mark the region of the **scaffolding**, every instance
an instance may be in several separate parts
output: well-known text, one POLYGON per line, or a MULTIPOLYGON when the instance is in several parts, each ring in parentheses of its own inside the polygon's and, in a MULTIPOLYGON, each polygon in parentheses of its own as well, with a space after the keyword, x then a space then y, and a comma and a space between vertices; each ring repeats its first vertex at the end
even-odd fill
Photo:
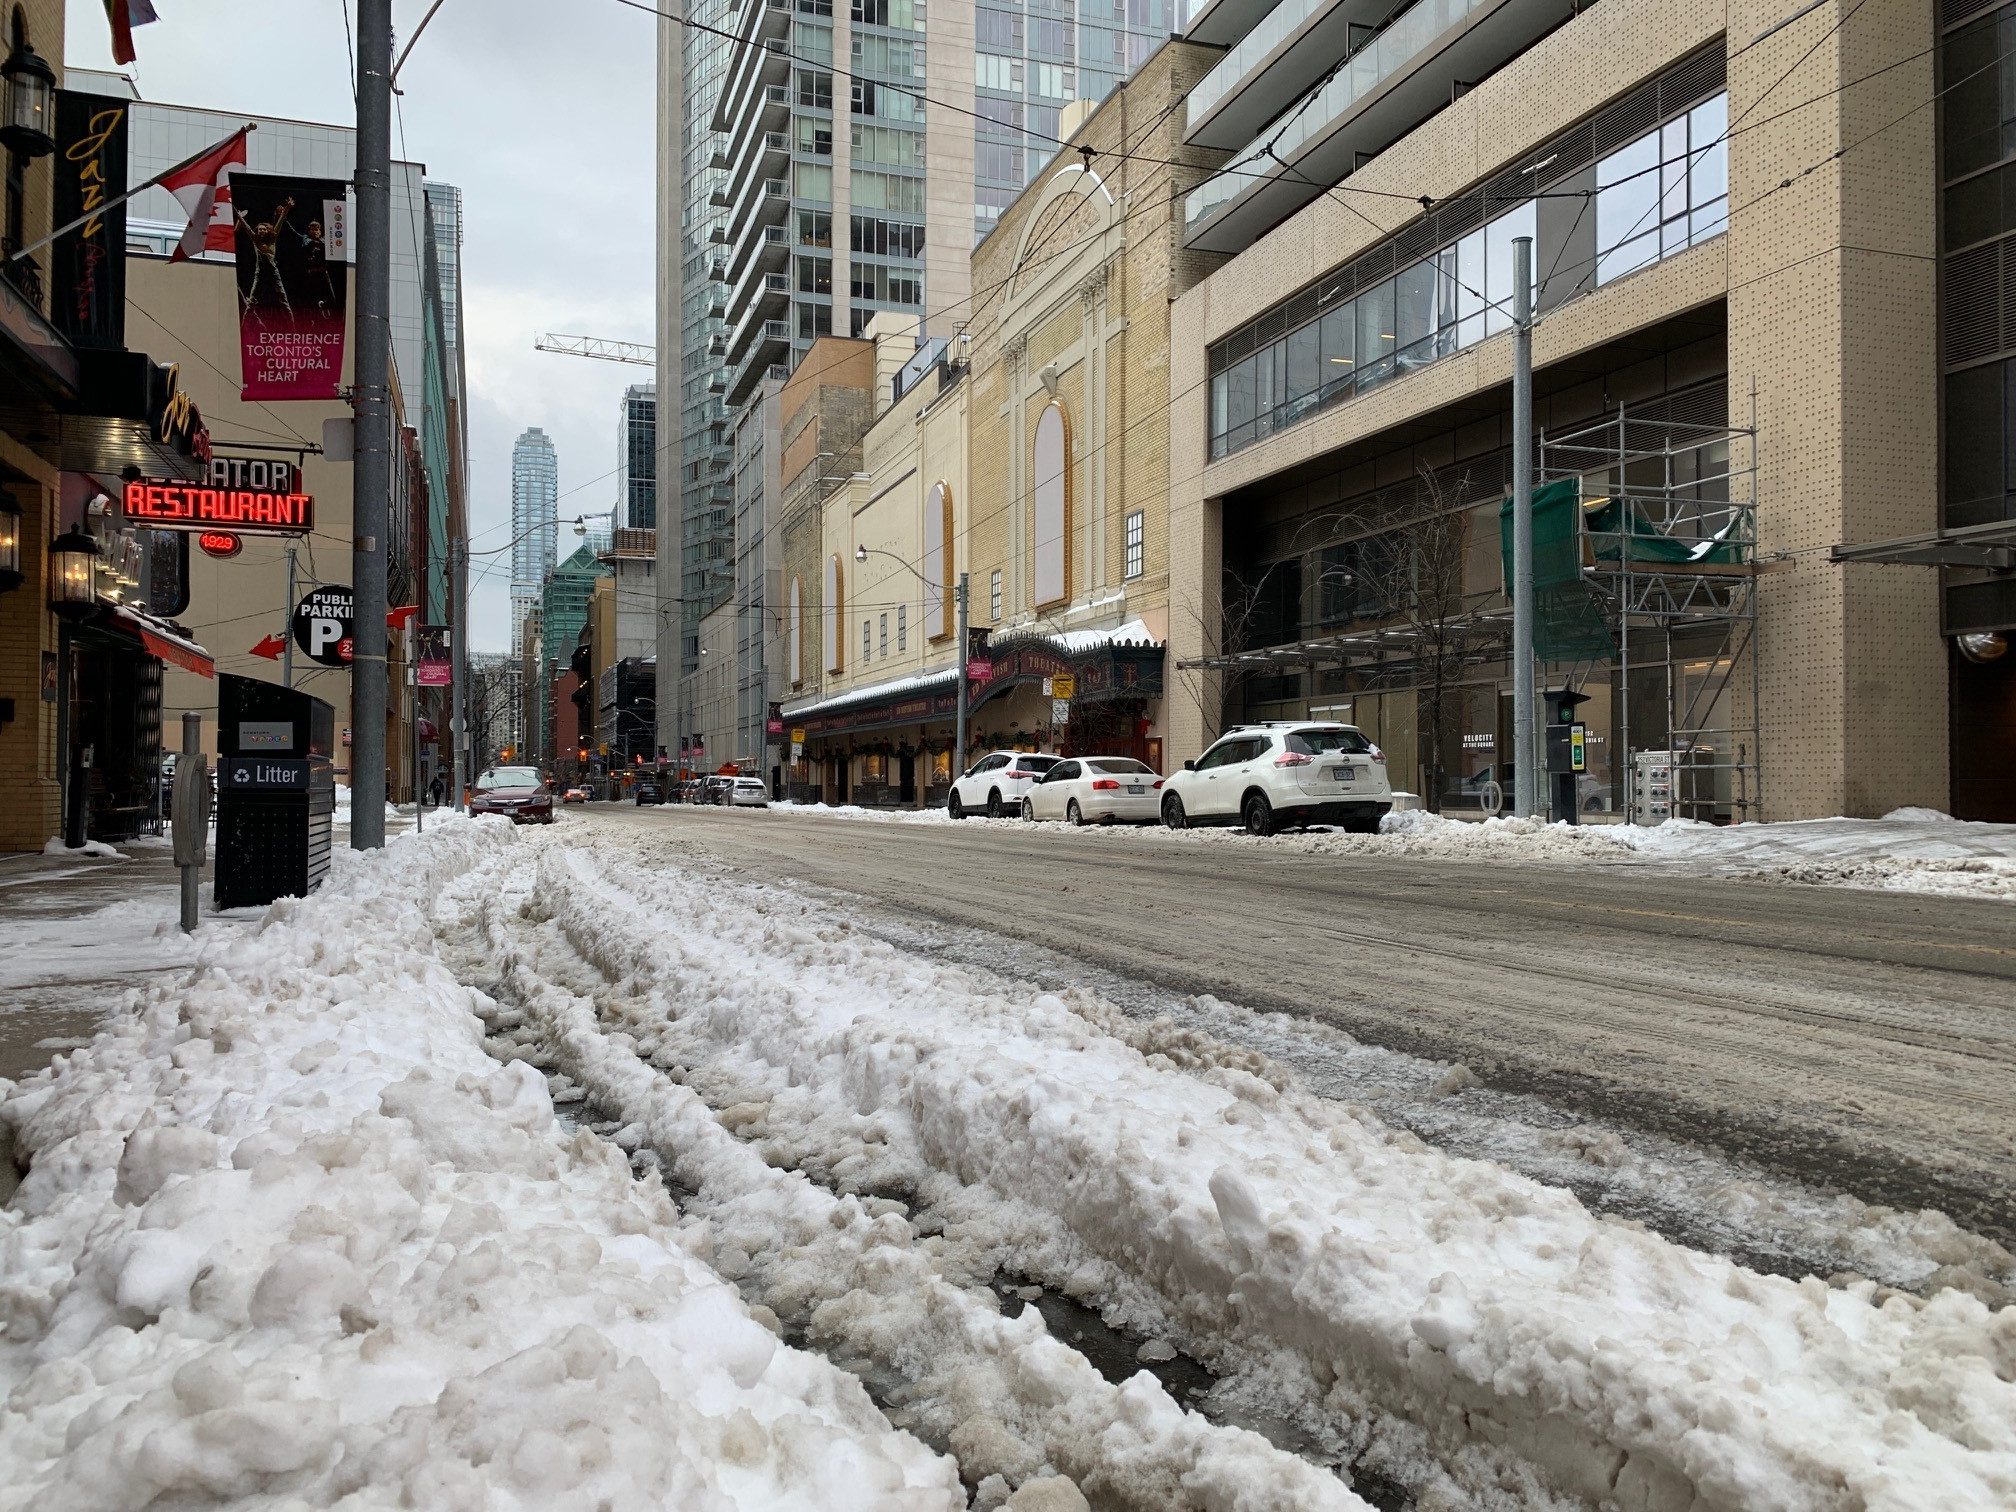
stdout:
MULTIPOLYGON (((1539 439, 1539 485, 1579 479, 1581 576, 1614 640, 1615 716, 1627 811, 1639 818, 1664 816, 1640 786, 1654 767, 1670 773, 1670 815, 1682 818, 1751 820, 1762 816, 1756 521, 1757 443, 1752 395, 1749 427, 1693 422, 1621 407, 1601 420, 1539 439)), ((1591 665, 1567 669, 1569 687, 1594 671, 1591 665)))

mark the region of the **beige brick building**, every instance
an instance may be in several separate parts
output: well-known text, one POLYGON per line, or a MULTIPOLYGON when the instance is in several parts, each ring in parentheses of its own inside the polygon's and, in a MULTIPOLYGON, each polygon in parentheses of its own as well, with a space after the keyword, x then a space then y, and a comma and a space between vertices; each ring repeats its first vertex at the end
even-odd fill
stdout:
POLYGON ((1595 757, 1581 796, 1587 813, 1623 810, 1632 751, 1678 752, 1688 811, 1719 820, 1875 813, 1911 803, 2016 818, 2007 752, 2016 732, 2016 681, 1998 635, 2015 624, 2000 402, 1990 465, 1962 375, 2004 351, 1999 326, 1959 351, 1952 328, 1959 254, 1946 256, 1947 330, 1938 307, 1942 249, 2000 247, 2000 208, 1960 210, 1968 174, 2001 162, 1999 144, 1955 164, 1957 94, 1932 107, 1942 82, 2007 65, 1969 32, 1998 26, 2010 6, 1830 3, 1794 15, 1775 0, 1605 0, 1597 6, 1404 8, 1348 71, 1301 33, 1244 48, 1255 8, 1219 0, 1191 34, 1232 50, 1192 96, 1185 139, 1244 152, 1182 207, 1181 244, 1236 255, 1175 300, 1170 382, 1170 759, 1194 758, 1229 719, 1330 713, 1359 722, 1390 748, 1396 781, 1474 807, 1509 755, 1505 616, 1496 515, 1509 483, 1512 241, 1533 239, 1538 476, 1572 485, 1562 547, 1578 565, 1549 600, 1545 681, 1581 689, 1595 757), (1445 603, 1394 589, 1396 571, 1419 584, 1441 553, 1461 568, 1445 603), (1992 499, 1956 498, 1957 457, 1996 477, 1992 499))

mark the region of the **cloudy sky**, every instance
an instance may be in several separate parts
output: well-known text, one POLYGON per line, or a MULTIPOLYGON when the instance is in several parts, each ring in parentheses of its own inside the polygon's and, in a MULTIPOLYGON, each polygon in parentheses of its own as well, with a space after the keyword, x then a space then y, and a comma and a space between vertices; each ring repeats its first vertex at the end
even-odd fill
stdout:
MULTIPOLYGON (((400 74, 401 110, 394 120, 394 151, 465 191, 464 308, 470 411, 472 551, 508 541, 510 445, 526 425, 542 425, 559 449, 562 519, 615 502, 616 406, 624 386, 651 378, 649 369, 536 353, 532 344, 538 332, 582 333, 646 343, 653 341, 654 19, 610 0, 446 0, 400 74)), ((342 0, 156 0, 161 21, 137 30, 134 76, 144 99, 345 124, 354 121, 342 0)), ((507 556, 479 557, 472 575, 473 643, 478 649, 508 649, 507 556)), ((68 0, 66 62, 81 67, 113 67, 102 0, 68 0)), ((393 0, 398 47, 425 13, 429 0, 393 0)), ((562 555, 577 543, 563 524, 562 555)))

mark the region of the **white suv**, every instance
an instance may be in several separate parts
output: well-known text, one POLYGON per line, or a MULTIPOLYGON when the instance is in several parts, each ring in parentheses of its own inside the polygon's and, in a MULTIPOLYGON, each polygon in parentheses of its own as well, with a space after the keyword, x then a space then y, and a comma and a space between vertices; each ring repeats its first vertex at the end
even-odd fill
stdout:
POLYGON ((1023 795, 1062 759, 1055 756, 1006 751, 986 755, 952 784, 947 807, 950 818, 957 820, 982 809, 990 819, 1019 815, 1023 795))
POLYGON ((1335 723, 1299 721, 1240 726, 1229 730, 1198 759, 1167 779, 1160 809, 1164 823, 1172 828, 1209 824, 1240 824, 1253 835, 1270 835, 1285 825, 1340 823, 1351 832, 1374 833, 1393 802, 1383 754, 1357 727, 1335 723))

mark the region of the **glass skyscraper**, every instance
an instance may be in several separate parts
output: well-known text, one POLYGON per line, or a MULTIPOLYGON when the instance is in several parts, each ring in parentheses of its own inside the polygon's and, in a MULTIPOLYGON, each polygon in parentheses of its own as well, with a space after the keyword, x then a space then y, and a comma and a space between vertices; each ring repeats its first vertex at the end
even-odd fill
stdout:
POLYGON ((648 383, 628 387, 620 400, 617 445, 617 489, 616 521, 627 529, 655 529, 657 512, 656 463, 656 386, 648 383))
POLYGON ((558 494, 557 453, 550 438, 537 426, 524 431, 514 444, 512 460, 512 523, 514 535, 511 587, 513 654, 522 654, 522 634, 525 614, 540 603, 545 581, 557 562, 558 530, 557 504, 558 494))

